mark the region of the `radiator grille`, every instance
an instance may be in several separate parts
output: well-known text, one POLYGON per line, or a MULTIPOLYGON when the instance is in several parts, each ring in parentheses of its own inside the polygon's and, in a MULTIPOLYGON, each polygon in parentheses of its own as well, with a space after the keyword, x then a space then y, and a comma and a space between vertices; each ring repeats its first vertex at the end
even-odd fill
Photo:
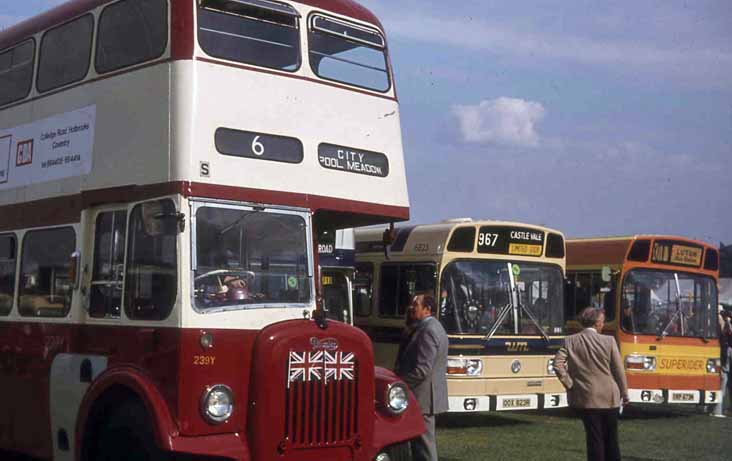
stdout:
POLYGON ((307 448, 323 446, 352 440, 358 432, 358 367, 356 366, 353 374, 354 380, 331 380, 326 383, 322 380, 300 381, 292 382, 285 392, 285 407, 286 411, 284 432, 285 438, 291 446, 307 448))

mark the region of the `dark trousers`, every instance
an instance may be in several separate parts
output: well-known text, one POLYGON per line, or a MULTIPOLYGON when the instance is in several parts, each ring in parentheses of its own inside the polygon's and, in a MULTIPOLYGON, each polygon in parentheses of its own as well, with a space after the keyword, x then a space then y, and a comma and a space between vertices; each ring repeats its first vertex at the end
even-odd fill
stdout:
POLYGON ((584 424, 586 435, 587 461, 619 461, 621 458, 618 440, 618 408, 611 409, 576 409, 584 424))
POLYGON ((423 418, 426 429, 425 433, 418 438, 412 441, 412 455, 414 461, 438 461, 437 448, 436 444, 435 415, 423 414, 423 418))

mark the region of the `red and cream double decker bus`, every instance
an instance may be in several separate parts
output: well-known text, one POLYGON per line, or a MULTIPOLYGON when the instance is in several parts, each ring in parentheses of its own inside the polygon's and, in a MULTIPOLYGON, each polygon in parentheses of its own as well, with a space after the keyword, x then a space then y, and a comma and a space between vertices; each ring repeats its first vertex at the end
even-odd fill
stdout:
MULTIPOLYGON (((720 363, 717 318, 719 259, 719 250, 704 243, 677 237, 654 235, 640 236, 567 240, 568 283, 566 293, 567 318, 572 319, 582 308, 590 306, 604 308, 606 316, 605 333, 615 336, 624 362, 631 402, 658 404, 716 404, 719 398, 720 382, 720 363)), ((578 330, 580 325, 570 325, 569 330, 578 330)))
POLYGON ((349 325, 327 320, 319 305, 317 236, 341 228, 405 220, 409 213, 397 102, 383 29, 375 16, 352 0, 75 0, 0 33, 0 390, 0 448, 53 460, 159 460, 175 454, 182 459, 253 460, 387 460, 423 431, 421 415, 411 394, 392 373, 375 367, 369 337, 349 325))

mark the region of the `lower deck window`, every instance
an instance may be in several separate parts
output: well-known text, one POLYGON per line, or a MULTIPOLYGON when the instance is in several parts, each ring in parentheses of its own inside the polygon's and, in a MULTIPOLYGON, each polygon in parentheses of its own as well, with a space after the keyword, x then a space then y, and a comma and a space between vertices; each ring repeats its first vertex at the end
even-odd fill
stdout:
POLYGON ((163 320, 170 314, 176 301, 177 293, 177 241, 178 229, 177 212, 173 202, 167 199, 138 204, 131 212, 128 232, 127 255, 127 265, 125 275, 125 313, 129 318, 139 320, 163 320))
POLYGON ((19 293, 19 311, 21 316, 46 317, 65 317, 70 310, 73 282, 70 278, 71 258, 76 246, 74 229, 70 228, 56 228, 28 232, 25 236, 23 241, 20 288, 19 293))
POLYGON ((16 264, 16 240, 14 235, 4 235, 0 237, 0 315, 8 315, 12 309, 14 299, 16 264))

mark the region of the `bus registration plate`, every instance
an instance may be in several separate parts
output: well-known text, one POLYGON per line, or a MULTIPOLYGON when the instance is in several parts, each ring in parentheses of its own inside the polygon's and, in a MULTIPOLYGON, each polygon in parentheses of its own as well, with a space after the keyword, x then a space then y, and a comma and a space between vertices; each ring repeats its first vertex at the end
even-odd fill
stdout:
POLYGON ((694 404, 699 403, 700 395, 698 391, 669 390, 669 403, 689 403, 694 404))
POLYGON ((496 409, 499 410, 513 410, 532 409, 536 409, 538 404, 538 399, 532 395, 515 395, 513 396, 502 396, 498 398, 496 409))

